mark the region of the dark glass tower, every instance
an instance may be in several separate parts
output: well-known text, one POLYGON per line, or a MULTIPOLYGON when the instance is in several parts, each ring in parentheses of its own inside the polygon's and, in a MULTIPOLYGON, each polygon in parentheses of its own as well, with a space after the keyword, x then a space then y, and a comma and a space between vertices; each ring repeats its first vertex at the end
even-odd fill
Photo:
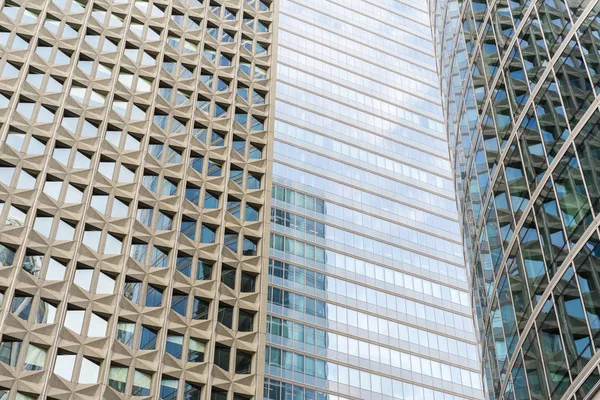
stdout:
POLYGON ((485 390, 491 399, 585 399, 593 396, 599 379, 598 368, 600 337, 600 271, 598 226, 600 222, 600 133, 598 99, 600 78, 599 47, 599 1, 559 0, 535 1, 527 0, 469 1, 431 0, 430 4, 445 112, 462 218, 466 257, 470 271, 481 345, 485 390))

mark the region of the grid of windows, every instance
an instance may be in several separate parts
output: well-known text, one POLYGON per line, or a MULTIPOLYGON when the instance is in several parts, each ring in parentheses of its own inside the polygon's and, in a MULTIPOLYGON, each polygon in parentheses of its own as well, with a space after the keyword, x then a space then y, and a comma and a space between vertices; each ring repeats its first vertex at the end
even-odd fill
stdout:
POLYGON ((257 384, 259 344, 257 339, 261 273, 268 260, 263 255, 263 237, 268 227, 264 222, 270 177, 266 176, 270 119, 274 25, 272 0, 30 0, 0 1, 0 259, 0 364, 11 373, 3 376, 0 398, 34 399, 59 398, 70 392, 81 398, 250 399, 260 395, 263 383, 257 384), (26 381, 27 394, 19 392, 25 387, 14 380, 26 381))
MULTIPOLYGON (((404 0, 280 0, 276 94, 269 273, 267 300, 267 347, 264 394, 265 399, 377 399, 481 399, 483 394, 470 298, 444 124, 442 123, 439 86, 426 2, 404 0)), ((240 214, 240 205, 233 201, 231 209, 240 214)))

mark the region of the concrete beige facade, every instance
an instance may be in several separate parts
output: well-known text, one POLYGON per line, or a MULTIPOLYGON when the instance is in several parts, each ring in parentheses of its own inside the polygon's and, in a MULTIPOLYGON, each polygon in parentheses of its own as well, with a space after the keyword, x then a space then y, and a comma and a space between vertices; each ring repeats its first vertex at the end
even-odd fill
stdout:
POLYGON ((268 0, 178 1, 129 1, 21 0, 2 3, 0 14, 0 302, 0 398, 5 399, 250 399, 262 393, 264 333, 260 334, 268 243, 264 239, 268 218, 271 181, 267 163, 272 130, 273 4, 268 0))

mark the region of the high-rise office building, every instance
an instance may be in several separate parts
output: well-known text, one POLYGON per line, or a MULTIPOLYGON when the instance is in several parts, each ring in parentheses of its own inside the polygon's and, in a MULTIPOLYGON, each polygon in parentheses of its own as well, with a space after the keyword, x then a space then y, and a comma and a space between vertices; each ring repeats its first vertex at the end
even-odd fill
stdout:
POLYGON ((477 400, 483 397, 476 332, 474 328, 443 115, 427 3, 417 0, 7 0, 0 2, 0 399, 183 399, 187 400, 312 399, 326 400, 369 399, 477 400))
POLYGON ((441 399, 482 399, 475 331, 472 318, 446 135, 441 111, 439 86, 426 1, 366 0, 280 0, 279 5, 273 175, 267 319, 267 341, 264 397, 268 399, 441 399))
POLYGON ((600 258, 599 212, 600 184, 598 177, 600 112, 598 108, 600 13, 600 2, 571 0, 534 1, 430 0, 447 127, 450 136, 451 158, 456 173, 467 263, 471 271, 482 355, 484 390, 490 399, 546 399, 583 400, 597 396, 600 331, 600 258))
POLYGON ((0 318, 0 399, 250 399, 262 395, 262 355, 264 344, 260 342, 261 276, 268 259, 262 259, 268 208, 264 207, 270 185, 267 166, 273 26, 272 2, 266 0, 200 1, 122 0, 21 0, 2 2, 0 13, 0 284, 2 307, 0 318))

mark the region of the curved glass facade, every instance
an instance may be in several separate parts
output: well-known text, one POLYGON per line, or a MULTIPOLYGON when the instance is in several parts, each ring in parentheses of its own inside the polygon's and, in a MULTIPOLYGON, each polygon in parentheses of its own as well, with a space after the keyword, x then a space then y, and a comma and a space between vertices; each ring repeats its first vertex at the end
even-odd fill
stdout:
POLYGON ((591 397, 599 380, 600 300, 597 296, 600 283, 599 236, 600 208, 599 75, 600 5, 598 1, 562 0, 533 1, 529 0, 431 0, 430 5, 445 113, 462 219, 466 258, 473 288, 473 301, 476 306, 485 390, 490 399, 585 399, 591 397))

